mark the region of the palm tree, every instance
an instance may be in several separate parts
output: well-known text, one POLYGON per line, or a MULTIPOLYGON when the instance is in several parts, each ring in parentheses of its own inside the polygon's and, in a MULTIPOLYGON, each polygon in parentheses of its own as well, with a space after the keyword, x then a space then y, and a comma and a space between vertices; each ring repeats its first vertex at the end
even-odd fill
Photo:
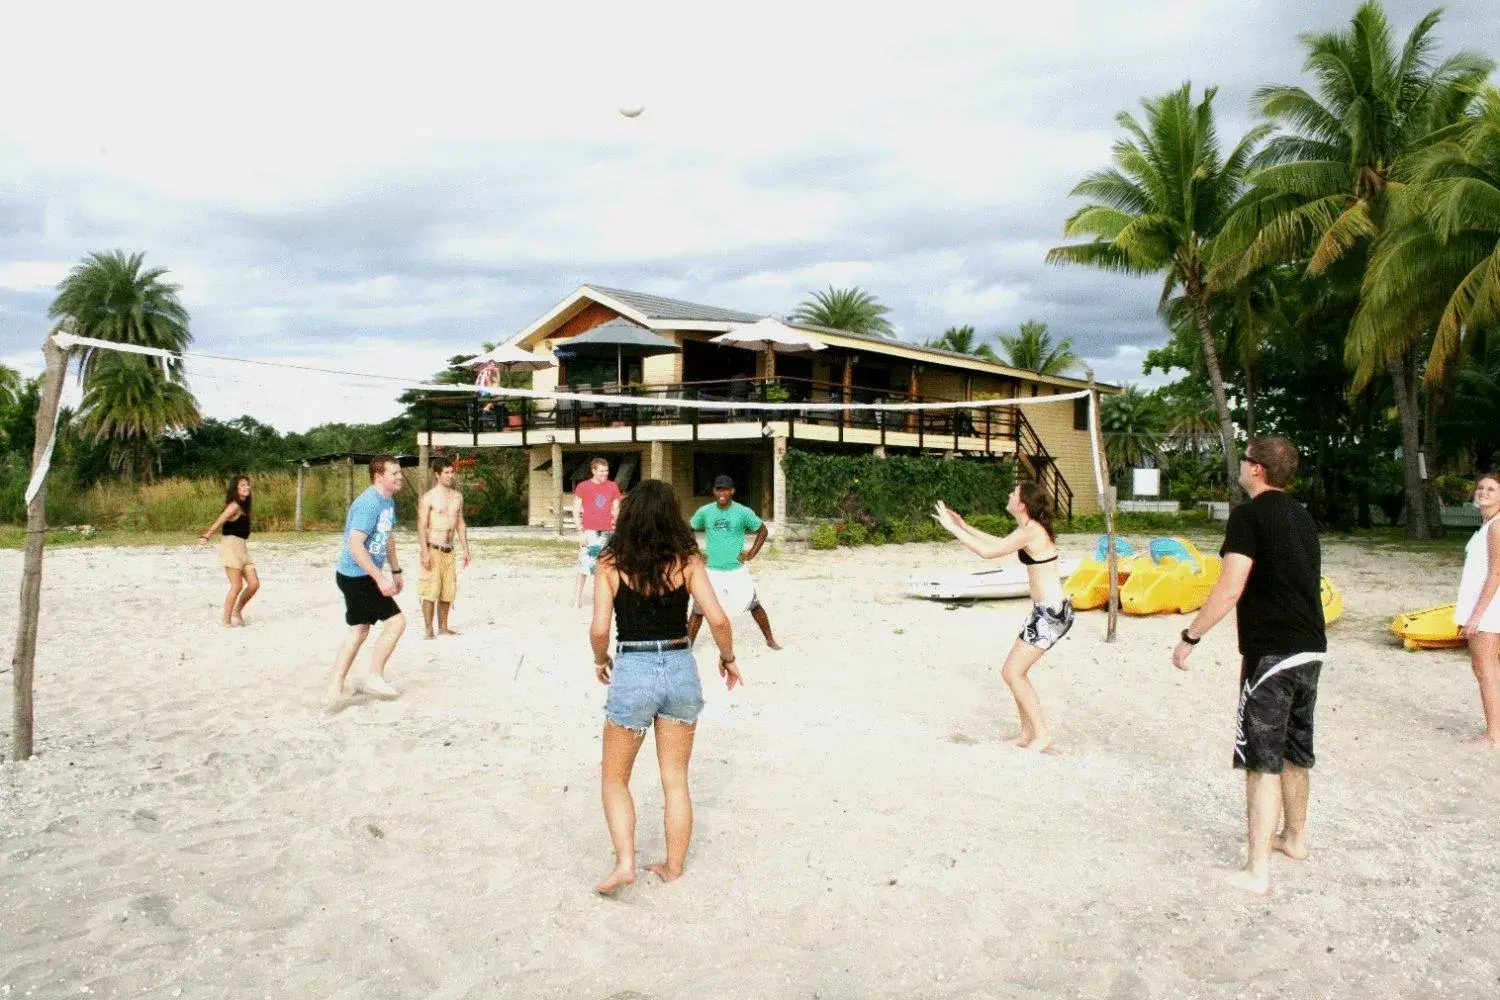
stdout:
MULTIPOLYGON (((48 310, 51 317, 73 316, 76 335, 179 352, 185 350, 192 341, 188 314, 178 298, 179 286, 161 280, 167 273, 166 268, 143 269, 144 254, 127 255, 120 250, 91 254, 74 268, 59 286, 59 293, 48 310)), ((86 382, 99 350, 84 349, 79 377, 86 382)), ((174 378, 180 378, 180 362, 175 360, 168 363, 174 378)))
MULTIPOLYGON (((84 387, 83 430, 97 440, 112 440, 111 452, 118 469, 150 479, 150 457, 155 454, 155 437, 168 430, 196 426, 201 420, 196 401, 186 387, 180 357, 162 361, 89 347, 81 356, 80 377, 84 387)), ((61 284, 48 313, 53 317, 72 317, 76 335, 181 353, 191 343, 188 314, 178 298, 178 286, 164 280, 165 268, 143 268, 143 254, 128 255, 119 250, 92 254, 73 268, 61 284)))
POLYGON ((1405 337, 1412 328, 1432 327, 1435 333, 1425 367, 1429 381, 1445 377, 1452 362, 1460 356, 1465 336, 1500 323, 1500 90, 1486 86, 1480 96, 1474 117, 1411 160, 1414 185, 1392 213, 1388 238, 1375 250, 1366 273, 1361 302, 1350 331, 1349 348, 1363 357, 1405 337))
POLYGON ((0 362, 0 408, 7 408, 16 404, 22 392, 22 381, 18 371, 0 362))
POLYGON ((197 427, 202 419, 195 399, 182 383, 164 377, 155 361, 138 355, 103 351, 95 362, 87 381, 80 411, 82 431, 97 441, 109 441, 111 466, 129 477, 148 482, 152 477, 152 460, 158 452, 158 437, 169 431, 197 427))
POLYGON ((998 361, 998 357, 990 346, 984 343, 975 343, 977 336, 975 328, 970 325, 947 328, 940 337, 926 341, 924 346, 976 357, 986 360, 998 361))
POLYGON ((1132 384, 1124 392, 1103 397, 1100 404, 1100 428, 1112 474, 1136 467, 1144 460, 1159 454, 1166 425, 1164 408, 1156 394, 1144 392, 1132 384))
MULTIPOLYGON (((1490 59, 1464 51, 1434 65, 1434 30, 1441 17, 1436 9, 1423 18, 1398 48, 1380 4, 1372 0, 1359 6, 1347 30, 1305 34, 1306 70, 1315 80, 1315 95, 1299 86, 1274 85, 1261 88, 1255 98, 1261 115, 1282 126, 1286 133, 1271 140, 1257 160, 1254 186, 1235 215, 1226 243, 1233 243, 1213 277, 1219 286, 1240 280, 1266 264, 1282 260, 1306 260, 1309 275, 1324 275, 1336 263, 1348 261, 1359 283, 1368 254, 1397 215, 1412 157, 1461 120, 1474 92, 1495 67, 1490 59)), ((1347 341, 1346 360, 1355 368, 1354 391, 1360 392, 1379 368, 1388 368, 1394 381, 1402 436, 1408 511, 1429 511, 1418 463, 1421 419, 1419 365, 1427 326, 1370 323, 1347 341)), ((1423 538, 1437 529, 1427 517, 1408 517, 1408 531, 1423 538)))
POLYGON ((831 286, 824 292, 815 292, 797 306, 791 316, 792 320, 846 332, 884 337, 893 337, 893 327, 885 317, 889 310, 870 294, 857 287, 838 289, 831 286))
POLYGON ((1064 236, 1094 236, 1091 242, 1056 247, 1047 254, 1049 262, 1082 264, 1134 274, 1165 274, 1160 304, 1164 308, 1178 289, 1187 300, 1195 320, 1218 415, 1228 481, 1235 484, 1238 474, 1237 446, 1215 340, 1208 275, 1221 229, 1245 186, 1245 175, 1256 146, 1271 130, 1265 125, 1253 129, 1222 159, 1212 106, 1217 88, 1207 88, 1201 102, 1194 104, 1189 83, 1165 95, 1144 101, 1145 125, 1126 112, 1115 119, 1127 136, 1116 143, 1113 158, 1116 167, 1091 174, 1072 190, 1072 195, 1095 199, 1067 220, 1064 236))
POLYGON ((1021 323, 1017 335, 1001 334, 996 337, 1006 354, 1008 363, 1013 367, 1048 375, 1060 375, 1082 364, 1082 359, 1075 353, 1073 339, 1065 336, 1059 343, 1053 344, 1045 322, 1028 321, 1021 323))

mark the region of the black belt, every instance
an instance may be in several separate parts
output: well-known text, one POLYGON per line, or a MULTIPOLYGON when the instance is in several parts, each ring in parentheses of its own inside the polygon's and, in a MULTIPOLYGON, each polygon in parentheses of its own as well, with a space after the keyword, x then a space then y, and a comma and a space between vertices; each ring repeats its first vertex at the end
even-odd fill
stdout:
POLYGON ((690 644, 687 637, 668 640, 623 641, 616 644, 616 653, 627 652, 661 651, 690 648, 690 644))

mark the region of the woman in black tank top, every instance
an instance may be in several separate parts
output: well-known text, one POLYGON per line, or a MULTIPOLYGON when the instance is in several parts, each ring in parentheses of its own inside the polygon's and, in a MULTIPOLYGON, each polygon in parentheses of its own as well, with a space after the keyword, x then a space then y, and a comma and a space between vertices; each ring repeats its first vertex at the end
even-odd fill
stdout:
POLYGON ((635 880, 635 810, 628 782, 646 730, 654 725, 665 806, 665 861, 645 867, 668 882, 681 876, 693 825, 687 774, 698 716, 703 704, 701 686, 686 634, 689 595, 705 615, 720 653, 719 671, 730 691, 742 680, 735 662, 729 620, 719 603, 673 487, 658 480, 643 480, 622 499, 613 537, 600 556, 595 577, 594 608, 590 637, 598 681, 609 686, 603 737, 602 798, 615 858, 614 866, 595 891, 608 896, 635 880), (616 633, 615 656, 608 652, 612 617, 616 633))
POLYGON ((200 545, 207 545, 214 531, 221 530, 219 561, 228 578, 229 589, 224 601, 221 625, 227 626, 244 626, 243 610, 259 589, 260 583, 257 570, 249 554, 247 544, 251 528, 252 485, 249 477, 239 476, 231 480, 226 490, 224 509, 210 527, 198 537, 200 545))

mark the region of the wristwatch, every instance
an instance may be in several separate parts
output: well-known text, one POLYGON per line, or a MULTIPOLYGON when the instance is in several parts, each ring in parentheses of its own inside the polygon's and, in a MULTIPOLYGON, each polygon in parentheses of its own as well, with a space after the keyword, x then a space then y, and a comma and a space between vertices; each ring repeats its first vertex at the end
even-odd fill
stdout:
POLYGON ((1184 628, 1181 633, 1181 640, 1190 645, 1197 645, 1202 641, 1202 637, 1195 638, 1191 637, 1188 628, 1184 628))

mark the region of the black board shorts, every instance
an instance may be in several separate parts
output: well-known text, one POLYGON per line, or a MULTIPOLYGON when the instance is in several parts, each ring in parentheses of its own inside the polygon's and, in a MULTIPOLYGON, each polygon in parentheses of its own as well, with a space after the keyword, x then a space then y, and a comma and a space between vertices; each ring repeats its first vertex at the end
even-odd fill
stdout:
POLYGON ((401 609, 394 599, 381 593, 375 579, 370 576, 352 576, 336 573, 336 583, 344 597, 346 608, 346 623, 350 626, 367 625, 381 622, 401 614, 401 609))
POLYGON ((1286 762, 1310 770, 1314 765, 1314 715, 1318 684, 1324 653, 1248 655, 1242 658, 1241 692, 1237 714, 1234 762, 1236 768, 1255 772, 1281 774, 1286 762))

